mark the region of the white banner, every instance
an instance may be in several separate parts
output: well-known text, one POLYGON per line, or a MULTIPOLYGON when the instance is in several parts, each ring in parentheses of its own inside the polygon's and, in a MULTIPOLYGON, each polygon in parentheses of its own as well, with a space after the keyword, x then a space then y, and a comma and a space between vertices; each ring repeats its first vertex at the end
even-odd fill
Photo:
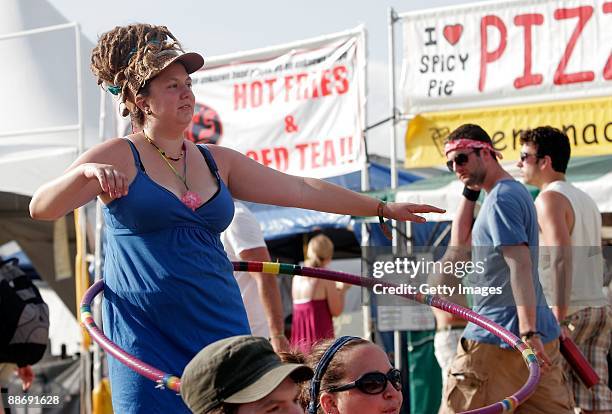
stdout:
POLYGON ((497 106, 542 101, 563 100, 612 95, 612 0, 518 0, 476 3, 460 7, 431 10, 400 15, 404 30, 404 50, 401 85, 404 99, 404 111, 411 114, 471 107, 497 106))
POLYGON ((186 133, 195 142, 214 142, 237 150, 265 165, 294 175, 320 177, 329 177, 359 170, 365 159, 361 136, 364 127, 365 81, 365 31, 361 27, 352 31, 297 43, 267 49, 208 59, 204 69, 192 75, 196 104, 194 123, 186 133))

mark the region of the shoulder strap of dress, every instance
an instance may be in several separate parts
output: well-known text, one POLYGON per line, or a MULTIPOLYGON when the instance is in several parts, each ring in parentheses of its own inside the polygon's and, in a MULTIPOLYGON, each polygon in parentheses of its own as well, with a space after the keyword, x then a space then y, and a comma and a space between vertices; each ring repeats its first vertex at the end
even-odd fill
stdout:
POLYGON ((140 157, 139 153, 134 144, 131 140, 126 137, 122 139, 126 140, 130 147, 135 161, 135 165, 141 169, 143 171, 145 171, 144 166, 140 158, 140 157))
POLYGON ((217 165, 212 155, 206 146, 206 145, 202 144, 198 144, 196 145, 202 154, 210 170, 214 173, 217 178, 220 178, 217 165))

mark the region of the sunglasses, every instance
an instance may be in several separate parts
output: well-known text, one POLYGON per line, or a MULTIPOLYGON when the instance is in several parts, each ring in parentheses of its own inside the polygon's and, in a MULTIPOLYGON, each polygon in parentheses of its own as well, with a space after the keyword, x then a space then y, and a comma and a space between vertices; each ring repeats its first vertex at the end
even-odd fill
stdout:
POLYGON ((450 172, 455 172, 454 169, 454 165, 457 166, 461 166, 465 165, 468 161, 469 159, 469 155, 476 151, 472 151, 472 152, 458 154, 455 158, 447 161, 446 165, 450 172))
POLYGON ((542 158, 536 154, 532 154, 523 152, 521 152, 519 157, 521 162, 525 162, 531 156, 536 158, 537 159, 542 158))
POLYGON ((381 372, 371 372, 363 375, 353 382, 343 385, 328 388, 328 392, 338 392, 356 388, 366 394, 372 395, 381 394, 386 389, 388 381, 397 391, 400 391, 402 387, 401 380, 401 374, 398 369, 392 368, 385 374, 381 372))

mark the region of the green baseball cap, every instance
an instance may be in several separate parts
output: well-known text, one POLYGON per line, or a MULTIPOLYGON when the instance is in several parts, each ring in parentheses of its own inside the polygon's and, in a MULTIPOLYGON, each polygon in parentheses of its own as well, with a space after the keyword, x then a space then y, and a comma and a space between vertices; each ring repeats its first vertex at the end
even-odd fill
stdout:
POLYGON ((181 380, 181 395, 184 401, 195 414, 204 414, 218 407, 223 403, 242 404, 258 401, 268 395, 289 376, 297 383, 309 380, 314 375, 311 368, 303 364, 283 363, 278 355, 274 351, 269 341, 263 337, 243 336, 234 336, 217 341, 205 347, 189 362, 184 371, 181 380))

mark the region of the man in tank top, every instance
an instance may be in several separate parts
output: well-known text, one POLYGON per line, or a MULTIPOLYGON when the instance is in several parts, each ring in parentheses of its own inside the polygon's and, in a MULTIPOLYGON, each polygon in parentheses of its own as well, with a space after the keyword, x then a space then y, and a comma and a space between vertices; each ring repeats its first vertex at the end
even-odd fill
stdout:
POLYGON ((562 336, 571 336, 600 376, 600 382, 590 389, 586 389, 579 379, 568 370, 567 374, 573 387, 576 404, 586 413, 612 413, 612 393, 608 387, 608 367, 606 357, 610 350, 612 331, 612 312, 603 293, 603 260, 601 248, 601 215, 593 199, 584 192, 566 181, 565 174, 571 151, 568 137, 558 129, 547 126, 525 131, 520 136, 521 153, 518 165, 526 183, 536 186, 541 192, 535 201, 540 232, 540 277, 547 300, 562 328, 562 336))

